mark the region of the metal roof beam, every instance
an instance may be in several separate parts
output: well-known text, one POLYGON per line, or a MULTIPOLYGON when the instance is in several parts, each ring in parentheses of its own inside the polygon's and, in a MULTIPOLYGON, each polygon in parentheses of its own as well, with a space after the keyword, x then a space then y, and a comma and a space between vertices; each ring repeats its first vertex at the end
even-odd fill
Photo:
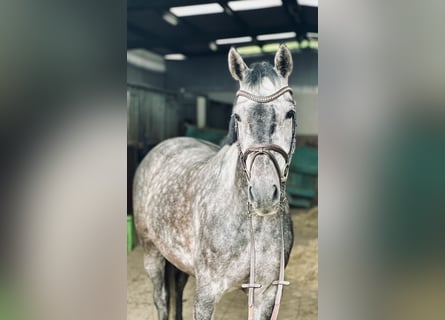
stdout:
MULTIPOLYGON (((137 36, 143 39, 146 44, 156 44, 155 46, 151 45, 144 45, 143 48, 162 47, 175 51, 180 52, 180 47, 177 46, 175 42, 171 40, 172 39, 167 40, 156 35, 142 28, 131 22, 127 21, 127 32, 132 33, 137 36)), ((136 41, 140 43, 140 40, 136 41)))

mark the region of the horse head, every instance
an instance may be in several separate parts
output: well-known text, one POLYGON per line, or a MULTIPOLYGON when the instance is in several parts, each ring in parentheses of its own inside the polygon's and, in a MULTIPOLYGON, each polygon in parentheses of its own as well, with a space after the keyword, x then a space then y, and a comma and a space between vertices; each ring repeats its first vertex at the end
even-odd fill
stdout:
POLYGON ((251 206, 258 215, 265 216, 277 213, 285 192, 284 188, 287 177, 290 160, 294 149, 295 123, 295 105, 290 87, 288 85, 288 77, 292 71, 293 65, 291 53, 285 45, 281 45, 276 53, 273 66, 267 62, 255 63, 248 67, 235 49, 231 48, 228 57, 229 70, 233 78, 239 82, 240 87, 233 108, 229 137, 233 137, 231 143, 237 143, 240 151, 241 160, 248 180, 248 200, 251 206))

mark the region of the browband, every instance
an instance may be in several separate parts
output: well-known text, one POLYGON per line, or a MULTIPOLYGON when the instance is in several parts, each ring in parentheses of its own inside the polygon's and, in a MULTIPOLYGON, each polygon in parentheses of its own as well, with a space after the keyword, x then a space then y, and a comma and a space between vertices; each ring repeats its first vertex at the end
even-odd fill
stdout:
POLYGON ((270 95, 266 96, 260 96, 254 95, 244 90, 238 90, 236 94, 236 97, 242 96, 245 97, 250 100, 260 103, 267 103, 272 101, 276 99, 282 95, 287 92, 290 92, 292 95, 292 90, 290 86, 285 86, 274 93, 270 95))

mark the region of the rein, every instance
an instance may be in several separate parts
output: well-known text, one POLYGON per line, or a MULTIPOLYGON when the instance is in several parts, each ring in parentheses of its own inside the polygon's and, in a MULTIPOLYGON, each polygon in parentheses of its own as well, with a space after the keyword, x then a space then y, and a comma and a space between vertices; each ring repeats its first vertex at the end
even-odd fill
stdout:
MULTIPOLYGON (((279 146, 275 144, 255 144, 249 147, 243 152, 238 139, 237 143, 239 151, 239 155, 248 183, 250 180, 251 174, 251 169, 257 156, 262 155, 266 155, 272 162, 280 179, 281 203, 286 202, 285 187, 288 175, 291 157, 295 148, 295 121, 292 128, 292 140, 289 152, 287 152, 279 146), (272 151, 281 155, 285 161, 285 168, 283 173, 282 173, 277 160, 272 151), (253 157, 249 168, 247 168, 247 159, 250 154, 253 157)), ((254 290, 263 286, 255 282, 255 243, 253 225, 253 217, 250 204, 248 201, 247 206, 250 219, 250 270, 249 283, 240 285, 243 288, 248 288, 248 320, 254 320, 254 290)), ((272 313, 271 320, 277 320, 282 294, 283 286, 291 284, 284 280, 284 264, 285 266, 284 249, 283 215, 281 215, 280 223, 281 235, 281 245, 280 264, 279 279, 271 283, 278 286, 277 292, 275 298, 275 304, 272 313)), ((242 96, 258 103, 268 103, 278 98, 285 93, 289 91, 292 95, 292 90, 289 86, 285 86, 269 96, 256 96, 244 90, 240 90, 236 93, 236 97, 242 96)))

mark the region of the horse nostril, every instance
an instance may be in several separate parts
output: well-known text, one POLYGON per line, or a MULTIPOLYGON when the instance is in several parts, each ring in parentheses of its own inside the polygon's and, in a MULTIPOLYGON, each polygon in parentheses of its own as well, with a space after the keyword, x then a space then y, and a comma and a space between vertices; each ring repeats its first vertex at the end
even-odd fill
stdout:
POLYGON ((273 201, 275 201, 279 200, 279 194, 278 189, 276 185, 273 185, 274 190, 273 195, 273 201))

